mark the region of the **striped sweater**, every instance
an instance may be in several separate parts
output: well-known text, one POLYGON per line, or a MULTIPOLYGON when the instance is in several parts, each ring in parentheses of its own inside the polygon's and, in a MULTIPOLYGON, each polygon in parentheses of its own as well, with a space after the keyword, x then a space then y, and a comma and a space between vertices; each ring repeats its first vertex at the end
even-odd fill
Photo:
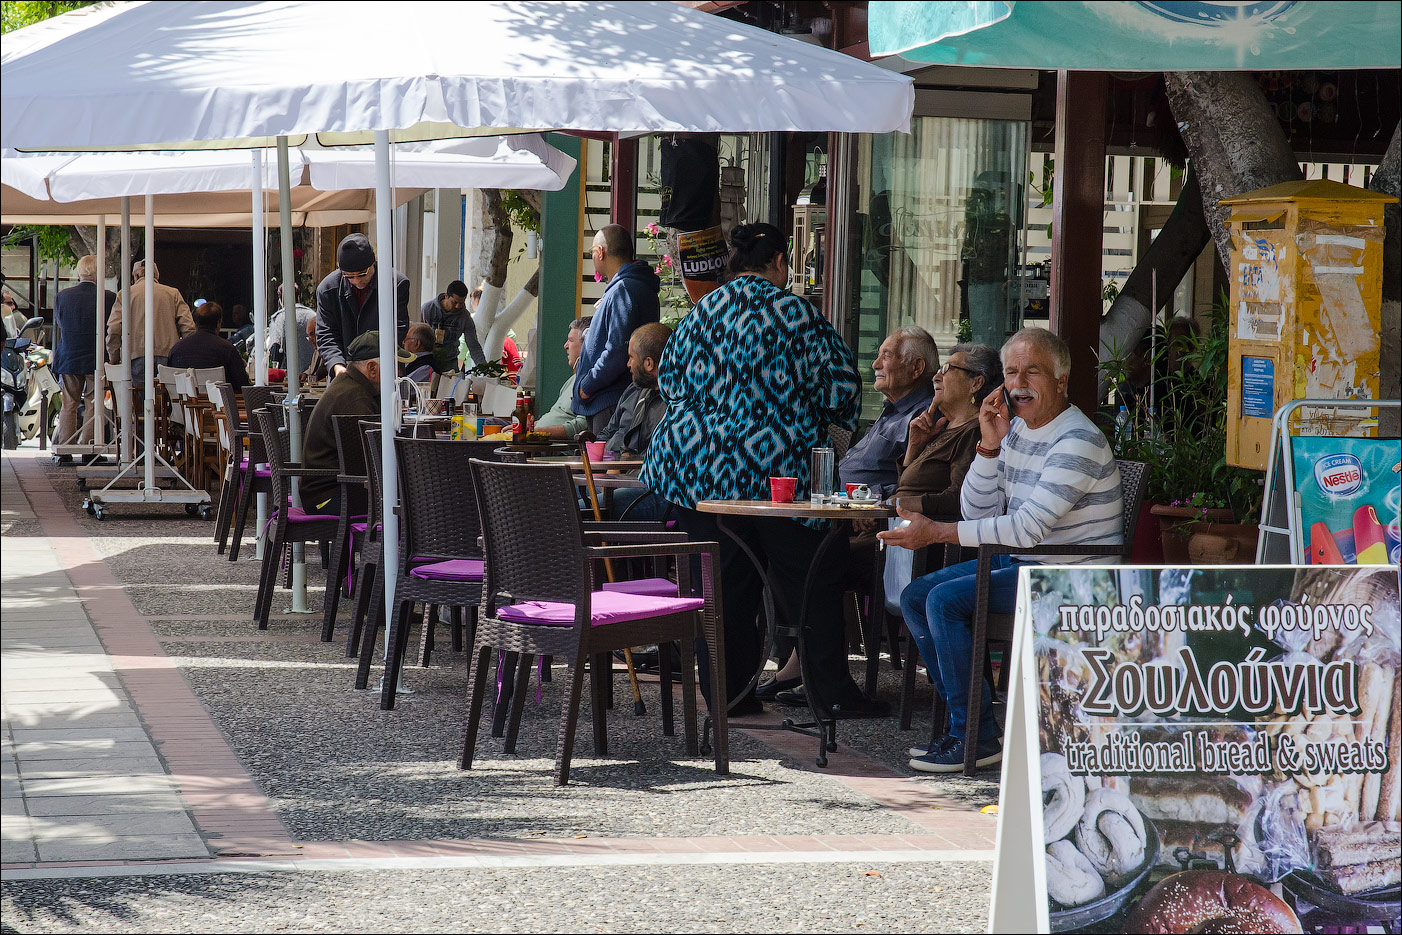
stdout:
MULTIPOLYGON (((966 475, 961 491, 961 510, 965 519, 958 524, 960 543, 965 546, 993 543, 1020 548, 1047 545, 1083 544, 1108 545, 1123 543, 1121 477, 1112 451, 1103 433, 1074 405, 1040 429, 1029 429, 1021 419, 1014 419, 997 458, 978 455, 966 475)), ((1105 556, 1047 556, 1045 560, 1059 565, 1108 561, 1105 556)), ((1035 555, 1023 560, 1039 561, 1035 555)))

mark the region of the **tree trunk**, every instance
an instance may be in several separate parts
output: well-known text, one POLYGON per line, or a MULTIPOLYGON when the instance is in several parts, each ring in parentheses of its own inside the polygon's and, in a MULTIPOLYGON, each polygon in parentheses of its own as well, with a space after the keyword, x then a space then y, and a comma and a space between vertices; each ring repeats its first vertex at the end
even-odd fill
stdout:
MULTIPOLYGON (((1114 359, 1122 359, 1135 347, 1150 326, 1158 311, 1170 303, 1177 286, 1208 243, 1211 235, 1204 216, 1201 192, 1194 166, 1190 164, 1184 184, 1171 215, 1136 266, 1101 323, 1099 357, 1101 363, 1114 359)), ((1103 398, 1110 387, 1102 370, 1099 398, 1103 398)))
POLYGON ((1205 217, 1224 269, 1229 262, 1231 245, 1225 222, 1229 212, 1219 206, 1219 200, 1283 182, 1299 180, 1303 177, 1293 149, 1258 84, 1249 74, 1238 72, 1173 72, 1165 73, 1166 95, 1199 178, 1205 217))
POLYGON ((472 318, 480 337, 487 335, 497 315, 502 300, 514 233, 509 216, 503 206, 500 190, 483 190, 487 213, 493 235, 493 239, 483 292, 472 318))
MULTIPOLYGON (((1402 399, 1402 388, 1399 384, 1399 369, 1402 365, 1402 205, 1395 201, 1384 208, 1385 228, 1381 317, 1380 399, 1402 399)), ((1390 195, 1395 199, 1402 197, 1402 123, 1394 131, 1381 163, 1373 175, 1368 186, 1372 190, 1390 195)), ((1398 410, 1380 410, 1380 435, 1396 438, 1402 425, 1398 410)))
POLYGON ((522 289, 495 317, 488 331, 482 335, 482 343, 485 359, 496 360, 501 356, 507 334, 530 307, 538 295, 539 281, 539 269, 532 275, 522 289))
MULTIPOLYGON (((106 262, 105 277, 115 277, 119 275, 121 235, 120 216, 109 217, 107 229, 106 262)), ((75 225, 67 228, 69 236, 70 246, 76 256, 80 258, 85 255, 96 254, 96 226, 75 225)), ((134 257, 138 254, 137 230, 133 229, 131 239, 131 252, 134 257)))

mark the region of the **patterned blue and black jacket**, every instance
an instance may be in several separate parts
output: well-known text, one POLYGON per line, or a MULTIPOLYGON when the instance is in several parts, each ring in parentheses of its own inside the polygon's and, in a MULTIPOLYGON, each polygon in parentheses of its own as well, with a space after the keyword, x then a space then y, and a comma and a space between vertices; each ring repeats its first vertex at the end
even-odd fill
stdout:
POLYGON ((769 499, 769 476, 796 476, 799 497, 808 496, 810 448, 827 444, 827 426, 854 427, 861 387, 853 355, 837 332, 810 303, 755 275, 742 275, 704 297, 670 337, 659 366, 659 389, 669 404, 648 448, 641 480, 667 500, 687 508, 704 499, 769 499))

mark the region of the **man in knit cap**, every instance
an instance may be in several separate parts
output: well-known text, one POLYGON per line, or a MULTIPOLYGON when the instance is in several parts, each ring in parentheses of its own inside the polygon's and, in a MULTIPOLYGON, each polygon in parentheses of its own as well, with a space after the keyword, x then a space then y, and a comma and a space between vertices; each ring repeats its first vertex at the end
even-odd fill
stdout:
MULTIPOLYGON (((353 233, 344 238, 337 247, 337 268, 323 279, 316 291, 317 326, 315 342, 332 379, 346 369, 347 349, 359 335, 378 329, 378 283, 376 254, 365 234, 353 233)), ((392 267, 389 274, 394 286, 397 324, 396 346, 402 341, 408 329, 409 280, 392 267)))

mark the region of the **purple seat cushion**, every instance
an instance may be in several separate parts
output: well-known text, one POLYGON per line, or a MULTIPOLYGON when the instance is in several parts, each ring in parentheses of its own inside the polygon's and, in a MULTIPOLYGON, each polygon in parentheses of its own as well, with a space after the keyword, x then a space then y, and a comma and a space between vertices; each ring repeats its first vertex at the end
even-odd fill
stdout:
MULTIPOLYGON (((702 598, 663 597, 633 594, 615 591, 594 591, 591 596, 591 625, 599 626, 665 615, 697 610, 706 604, 702 598)), ((575 618, 575 605, 571 602, 527 601, 498 608, 497 617, 502 620, 524 623, 547 625, 573 625, 575 618)))
POLYGON ((288 522, 302 522, 335 521, 339 520, 339 514, 324 514, 310 513, 302 508, 293 506, 288 508, 288 522))
POLYGON ((678 587, 676 583, 664 578, 647 578, 604 583, 602 587, 604 591, 620 592, 639 595, 674 598, 678 596, 678 587))
POLYGON ((479 560, 448 560, 435 563, 422 565, 411 569, 410 575, 417 578, 429 580, 468 581, 481 581, 484 575, 484 562, 479 560))

